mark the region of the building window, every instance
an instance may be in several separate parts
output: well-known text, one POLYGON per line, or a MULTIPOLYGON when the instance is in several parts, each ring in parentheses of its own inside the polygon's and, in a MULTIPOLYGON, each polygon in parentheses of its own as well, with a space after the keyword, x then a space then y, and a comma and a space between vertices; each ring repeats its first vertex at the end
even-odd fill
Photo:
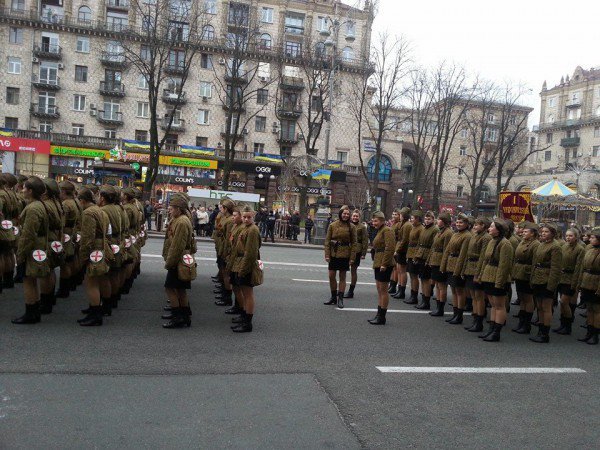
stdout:
POLYGON ((555 105, 555 99, 556 98, 552 97, 548 99, 548 106, 550 107, 554 107, 555 105))
POLYGON ((206 137, 196 136, 196 146, 203 147, 208 147, 208 138, 206 137))
POLYGON ((594 137, 600 137, 600 127, 596 126, 594 129, 594 137))
POLYGON ((288 12, 285 17, 285 32, 287 33, 300 35, 304 33, 304 15, 298 13, 288 12))
POLYGON ((254 153, 261 154, 263 154, 265 149, 265 144, 263 143, 254 143, 254 153))
POLYGON ((262 7, 261 12, 261 22, 266 23, 273 23, 274 8, 262 7))
POLYGON ((460 135, 463 139, 468 137, 468 129, 464 128, 461 131, 460 135))
POLYGON ((547 161, 551 161, 552 153, 551 151, 545 151, 544 156, 544 160, 547 161))
POLYGON ((112 139, 116 139, 117 135, 116 129, 105 129, 104 132, 104 137, 107 138, 112 139))
MULTIPOLYGON (((391 177, 392 169, 392 163, 390 159, 385 155, 381 155, 379 161, 378 180, 380 181, 389 182, 391 177)), ((375 177, 376 157, 374 155, 368 162, 367 171, 367 175, 372 181, 375 177)))
POLYGON ((146 76, 142 74, 141 73, 138 77, 138 88, 146 90, 149 89, 148 82, 146 76))
POLYGON ((554 123, 554 117, 551 113, 549 116, 548 114, 547 122, 550 123, 554 123))
POLYGON ((14 27, 10 27, 9 32, 9 43, 21 45, 23 42, 23 30, 22 28, 14 27))
POLYGON ((262 33, 259 39, 259 47, 262 49, 271 49, 272 45, 272 40, 271 36, 267 33, 262 33))
POLYGON ((572 159, 577 159, 578 157, 578 149, 572 149, 572 159))
POLYGON ((87 6, 81 6, 78 11, 78 22, 86 24, 91 22, 92 13, 91 9, 87 6))
POLYGON ((197 123, 201 125, 209 125, 210 123, 210 111, 208 110, 203 109, 199 109, 198 114, 198 119, 197 123))
POLYGON ((88 74, 88 67, 86 66, 82 66, 76 65, 75 68, 75 81, 80 82, 87 82, 88 74))
POLYGON ((11 87, 7 87, 6 90, 6 103, 8 104, 15 105, 19 105, 20 90, 19 88, 11 87))
POLYGON ((496 142, 497 138, 497 129, 487 129, 485 133, 485 140, 489 142, 496 142))
POLYGON ((212 96, 212 84, 211 82, 201 81, 200 84, 200 96, 203 97, 211 98, 212 96))
POLYGON ((350 47, 345 47, 342 52, 342 58, 346 61, 352 61, 354 58, 354 50, 350 47))
POLYGON ((513 126, 516 126, 517 122, 517 119, 515 115, 511 115, 509 120, 509 124, 513 126))
POLYGON ((348 152, 346 151, 337 151, 337 160, 343 162, 341 163, 346 164, 348 161, 348 152))
POLYGON ((51 122, 40 122, 39 125, 39 131, 45 133, 51 133, 53 128, 53 126, 51 122))
POLYGON ((246 4, 230 2, 229 6, 228 17, 228 25, 247 27, 249 23, 249 5, 246 4))
POLYGON ((291 141, 296 140, 296 133, 295 131, 296 127, 296 123, 295 121, 287 120, 282 120, 281 123, 281 139, 291 141))
POLYGON ((89 53, 90 51, 90 41, 88 37, 79 37, 81 36, 77 37, 76 50, 78 52, 85 53, 89 53))
POLYGON ((204 53, 202 53, 200 57, 200 64, 201 68, 206 69, 212 69, 213 65, 212 63, 212 59, 211 55, 204 53))
POLYGON ((280 155, 286 157, 288 157, 292 155, 292 147, 290 146, 282 146, 280 149, 280 155))
POLYGON ((17 57, 9 57, 8 60, 8 73, 13 74, 21 74, 21 58, 17 57))
POLYGON ((211 41, 215 39, 215 31, 213 26, 211 25, 205 25, 202 30, 202 39, 205 40, 211 41))
POLYGON ((600 154, 600 146, 597 145, 592 147, 592 157, 598 157, 600 154))
POLYGON ((356 23, 352 21, 348 21, 346 24, 346 36, 355 37, 356 32, 355 27, 356 23))
POLYGON ((546 142, 547 144, 551 144, 553 141, 553 133, 547 133, 546 136, 546 142))
POLYGON ((457 198, 462 198, 464 194, 464 187, 462 186, 457 186, 457 189, 456 194, 457 198))
POLYGON ((462 176, 464 173, 464 172, 463 168, 459 167, 458 170, 458 176, 462 176))
POLYGON ((78 111, 84 111, 86 106, 86 95, 74 94, 73 97, 73 110, 78 111))
POLYGON ((16 12, 21 12, 21 13, 25 11, 25 0, 12 0, 11 9, 11 11, 16 12))
POLYGON ((152 51, 150 47, 146 45, 141 45, 140 50, 140 58, 141 60, 146 62, 150 62, 152 57, 152 51))
POLYGON ((5 128, 12 129, 18 129, 19 127, 18 122, 18 118, 12 117, 5 117, 4 126, 5 128))
POLYGON ((144 118, 148 118, 149 116, 149 104, 148 102, 144 102, 138 101, 137 104, 137 117, 144 118))
POLYGON ((217 13, 217 0, 205 0, 205 12, 208 14, 216 15, 217 13))
POLYGON ((466 156, 467 154, 467 147, 463 145, 464 146, 460 146, 459 155, 462 156, 466 156))
POLYGON ((265 132, 266 130, 266 117, 264 116, 257 116, 255 119, 255 131, 260 132, 265 132))
POLYGON ((268 100, 268 90, 266 89, 258 89, 257 92, 257 104, 267 104, 268 100))
POLYGON ((319 95, 313 95, 311 98, 311 110, 315 112, 321 112, 323 108, 323 104, 322 97, 319 95))
POLYGON ((147 142, 148 140, 148 131, 144 130, 135 130, 135 140, 141 142, 147 142))
POLYGON ((320 16, 319 16, 317 20, 317 31, 321 32, 322 31, 328 31, 329 29, 329 21, 328 17, 320 16))
POLYGON ((85 133, 84 128, 84 124, 80 124, 74 123, 72 125, 72 134, 76 136, 84 136, 85 133))
POLYGON ((290 41, 286 41, 285 46, 285 56, 293 58, 298 57, 301 55, 301 51, 302 47, 301 43, 297 42, 290 41))

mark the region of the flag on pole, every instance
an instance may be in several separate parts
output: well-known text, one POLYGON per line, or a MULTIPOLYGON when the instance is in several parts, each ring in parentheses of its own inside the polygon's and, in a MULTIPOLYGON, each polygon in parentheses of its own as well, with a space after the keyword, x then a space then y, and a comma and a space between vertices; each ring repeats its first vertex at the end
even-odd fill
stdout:
POLYGON ((331 170, 323 169, 319 169, 312 173, 311 175, 312 179, 319 180, 330 180, 332 171, 331 170))

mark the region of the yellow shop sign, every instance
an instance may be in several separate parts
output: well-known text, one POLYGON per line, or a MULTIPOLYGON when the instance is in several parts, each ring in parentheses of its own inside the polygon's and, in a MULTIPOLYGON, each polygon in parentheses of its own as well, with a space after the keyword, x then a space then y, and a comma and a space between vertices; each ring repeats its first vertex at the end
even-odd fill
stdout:
POLYGON ((209 160, 186 158, 175 156, 159 156, 159 163, 160 165, 188 167, 205 169, 210 170, 216 170, 218 166, 218 161, 214 160, 209 160))

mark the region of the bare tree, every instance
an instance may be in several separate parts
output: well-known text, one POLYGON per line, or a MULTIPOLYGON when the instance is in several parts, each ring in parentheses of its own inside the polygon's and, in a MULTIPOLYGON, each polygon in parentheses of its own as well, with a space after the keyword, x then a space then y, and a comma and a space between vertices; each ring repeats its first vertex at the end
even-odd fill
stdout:
POLYGON ((148 2, 138 0, 132 3, 132 16, 139 19, 138 26, 130 27, 118 34, 114 41, 109 42, 109 47, 103 55, 108 64, 116 69, 105 83, 115 90, 117 77, 120 84, 120 70, 128 64, 133 65, 144 79, 148 90, 149 117, 150 157, 143 189, 146 194, 150 193, 157 177, 159 157, 171 132, 180 129, 184 123, 181 117, 181 108, 184 103, 185 87, 193 64, 203 39, 202 31, 206 25, 206 12, 194 2, 181 2, 175 3, 169 0, 156 0, 148 2), (164 96, 168 99, 168 106, 164 115, 160 114, 160 100, 164 96), (163 130, 162 138, 158 128, 163 130))
POLYGON ((213 64, 215 82, 217 95, 226 115, 222 135, 224 139, 223 189, 227 190, 238 145, 244 141, 250 124, 270 103, 269 98, 273 98, 268 87, 276 85, 280 77, 273 64, 264 61, 272 51, 272 41, 261 31, 259 19, 250 13, 250 5, 241 3, 229 3, 228 10, 227 23, 229 27, 225 43, 225 51, 217 64, 213 64), (225 66, 224 71, 218 66, 225 66))

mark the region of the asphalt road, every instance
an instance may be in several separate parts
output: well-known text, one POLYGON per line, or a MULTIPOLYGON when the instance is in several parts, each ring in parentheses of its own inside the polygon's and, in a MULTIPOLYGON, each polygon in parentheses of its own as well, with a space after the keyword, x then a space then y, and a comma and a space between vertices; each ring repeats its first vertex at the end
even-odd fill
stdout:
MULTIPOLYGON (((200 272, 192 290, 192 328, 177 330, 162 330, 160 316, 165 297, 162 289, 165 273, 160 256, 162 241, 152 238, 144 249, 143 270, 133 289, 102 328, 81 328, 75 322, 85 301, 81 291, 60 302, 53 313, 36 326, 14 326, 9 321, 23 310, 21 287, 0 294, 0 448, 161 448, 451 448, 595 448, 600 439, 598 413, 600 395, 598 347, 582 344, 574 339, 583 333, 580 316, 571 337, 552 335, 550 345, 535 344, 509 330, 517 320, 511 317, 499 343, 485 343, 459 326, 451 326, 392 299, 387 326, 373 327, 365 321, 375 313, 356 309, 376 309, 375 286, 361 283, 344 311, 322 305, 329 295, 323 252, 301 248, 264 247, 261 252, 266 265, 264 285, 256 288, 257 305, 253 333, 241 335, 231 333, 229 317, 213 304, 210 276, 215 273, 211 244, 200 243, 200 272), (577 368, 585 373, 382 373, 381 367, 432 367, 577 368)), ((369 262, 363 262, 358 282, 373 283, 369 262)))

